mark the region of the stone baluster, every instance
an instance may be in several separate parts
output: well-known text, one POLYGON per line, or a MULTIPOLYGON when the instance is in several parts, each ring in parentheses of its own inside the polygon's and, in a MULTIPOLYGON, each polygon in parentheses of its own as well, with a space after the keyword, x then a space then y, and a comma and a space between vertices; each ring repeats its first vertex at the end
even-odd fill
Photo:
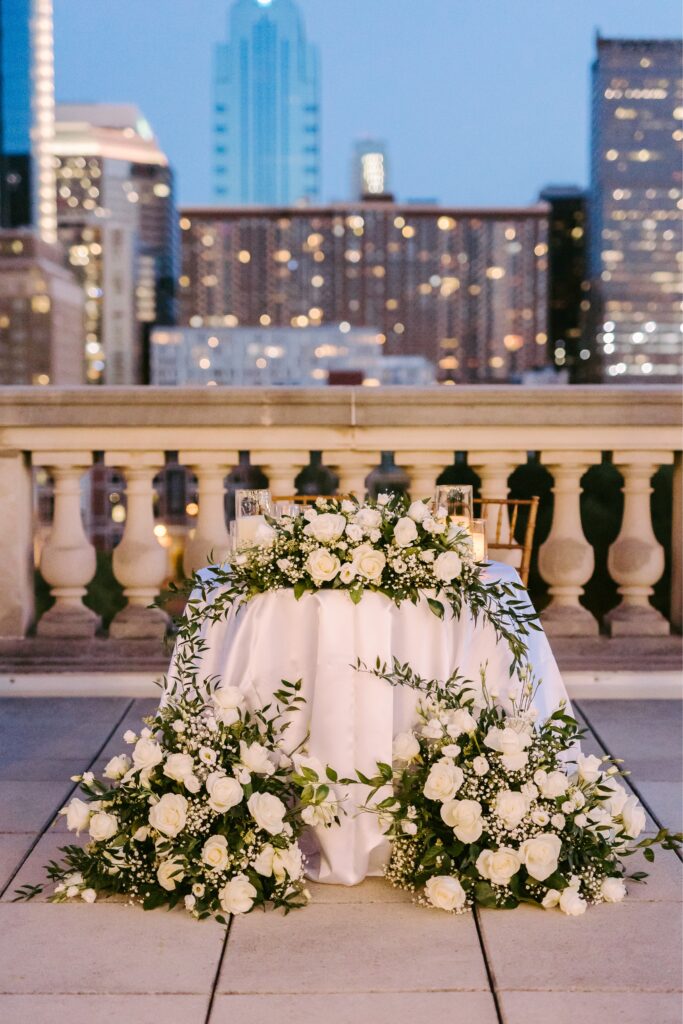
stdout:
POLYGON ((72 639, 92 637, 101 624, 101 617, 83 604, 87 585, 94 577, 96 570, 96 551, 84 532, 81 508, 81 478, 92 462, 91 452, 34 452, 32 458, 33 464, 47 467, 53 479, 54 510, 51 530, 44 543, 40 559, 40 571, 50 587, 55 603, 41 618, 37 626, 37 635, 72 639))
POLYGON ((615 451, 612 460, 624 478, 624 506, 620 533, 608 550, 608 571, 617 584, 621 602, 605 618, 610 635, 652 636, 667 635, 671 630, 664 616, 651 605, 649 599, 653 592, 653 585, 662 575, 665 564, 664 551, 653 533, 650 502, 651 480, 659 465, 673 463, 672 453, 660 451, 633 452, 615 451))
POLYGON ((344 454, 343 461, 340 460, 339 451, 326 453, 325 464, 329 464, 338 477, 338 495, 355 495, 360 501, 364 500, 367 494, 366 480, 370 473, 378 466, 380 459, 380 452, 349 452, 344 454))
POLYGON ((122 584, 128 605, 114 617, 110 627, 110 636, 115 638, 160 639, 164 634, 168 625, 168 617, 161 609, 149 607, 159 592, 167 573, 167 554, 154 533, 153 492, 153 479, 164 464, 163 452, 111 452, 105 453, 105 464, 119 469, 124 473, 127 512, 123 538, 113 553, 113 572, 118 582, 122 584))
POLYGON ((562 636, 596 635, 599 630, 596 618, 578 602, 594 569, 594 553, 583 532, 580 509, 581 479, 589 467, 601 461, 600 453, 585 451, 572 452, 549 452, 541 454, 541 463, 548 468, 553 477, 554 508, 551 531, 539 550, 539 572, 549 586, 551 601, 540 617, 548 634, 562 636))
POLYGON ((268 478, 270 492, 273 497, 294 495, 296 490, 295 481, 302 468, 308 464, 310 457, 309 451, 297 450, 290 451, 252 450, 250 454, 251 465, 259 466, 268 478))
MULTIPOLYGON (((480 498, 493 500, 507 498, 509 493, 508 480, 510 476, 519 465, 526 462, 526 453, 522 451, 475 451, 468 456, 468 463, 480 478, 480 498)), ((521 552, 495 547, 496 538, 502 545, 510 542, 509 516, 507 506, 493 505, 483 507, 482 517, 487 520, 486 530, 490 556, 499 561, 518 567, 521 563, 521 552)))
POLYGON ((24 452, 8 449, 0 452, 0 520, 2 527, 0 534, 0 562, 3 574, 3 585, 0 589, 0 638, 22 638, 33 623, 35 602, 34 595, 34 574, 32 492, 31 469, 24 452))
POLYGON ((453 452, 447 451, 432 451, 428 453, 397 451, 394 456, 396 464, 405 469, 410 478, 409 492, 412 500, 430 499, 434 496, 437 478, 442 472, 445 466, 452 464, 453 458, 453 452))
POLYGON ((186 542, 183 561, 184 572, 188 575, 209 564, 209 555, 214 563, 224 561, 229 552, 229 538, 225 515, 225 478, 238 458, 238 453, 183 452, 179 451, 179 461, 190 468, 198 480, 198 502, 199 508, 196 525, 186 542))

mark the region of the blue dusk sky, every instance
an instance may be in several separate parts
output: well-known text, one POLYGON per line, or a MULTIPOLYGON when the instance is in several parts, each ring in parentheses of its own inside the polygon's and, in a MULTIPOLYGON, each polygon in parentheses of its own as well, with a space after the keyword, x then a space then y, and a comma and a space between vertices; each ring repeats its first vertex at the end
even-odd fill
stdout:
MULTIPOLYGON (((679 0, 298 0, 309 39, 320 48, 322 79, 323 200, 348 199, 350 192, 350 153, 353 140, 368 135, 387 140, 392 188, 399 199, 432 197, 452 205, 501 205, 529 203, 548 182, 586 184, 588 175, 590 71, 596 29, 611 37, 671 38, 682 34, 679 0)), ((210 135, 213 44, 226 37, 229 0, 55 0, 57 100, 63 102, 131 102, 137 104, 149 120, 176 171, 181 204, 210 203, 210 135)))

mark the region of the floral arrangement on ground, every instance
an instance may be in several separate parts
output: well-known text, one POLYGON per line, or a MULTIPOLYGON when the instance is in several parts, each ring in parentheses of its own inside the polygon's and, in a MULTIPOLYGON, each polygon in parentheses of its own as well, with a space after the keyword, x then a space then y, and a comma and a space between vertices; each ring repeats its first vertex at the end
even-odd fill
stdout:
POLYGON ((620 902, 626 894, 625 877, 637 882, 647 878, 645 871, 626 875, 625 859, 641 849, 647 861, 654 859, 654 845, 677 850, 683 837, 664 830, 641 838, 647 820, 642 805, 617 780, 624 774, 617 759, 581 754, 578 743, 583 730, 562 706, 540 724, 533 703, 536 686, 528 674, 501 699, 497 687, 488 687, 484 669, 479 690, 456 673, 443 683, 424 679, 396 661, 390 669, 377 664, 372 672, 392 684, 419 689, 417 730, 396 736, 393 749, 393 767, 382 763, 372 779, 358 772, 359 781, 371 787, 367 807, 380 815, 393 842, 386 877, 396 887, 410 891, 417 903, 460 914, 473 906, 512 908, 525 901, 577 917, 591 904, 620 902), (394 795, 372 803, 377 792, 390 784, 394 795))
POLYGON ((398 605, 407 600, 417 604, 423 596, 434 614, 442 618, 448 605, 457 618, 465 605, 476 620, 481 616, 492 625, 498 639, 507 643, 512 655, 511 674, 522 666, 526 655, 528 630, 540 628, 522 585, 483 579, 483 566, 474 561, 470 535, 450 522, 444 508, 434 508, 424 501, 409 502, 403 494, 394 494, 361 503, 355 499, 321 498, 299 516, 268 517, 257 531, 254 545, 238 551, 229 565, 213 566, 210 574, 194 574, 184 588, 189 595, 185 615, 179 620, 178 649, 194 639, 204 620, 219 621, 236 604, 268 591, 291 588, 297 598, 320 589, 343 589, 356 604, 367 590, 381 593, 398 605))
MULTIPOLYGON (((89 772, 73 779, 80 783, 85 799, 75 796, 63 810, 69 830, 90 835, 86 846, 66 845, 62 863, 52 862, 46 871, 55 888, 50 900, 60 902, 74 897, 92 903, 100 895, 124 894, 147 910, 182 903, 195 918, 213 917, 226 924, 225 915, 244 914, 257 907, 281 907, 285 912, 307 904, 303 859, 298 840, 306 824, 333 825, 342 811, 328 784, 337 780, 335 773, 297 752, 287 755, 282 744, 290 715, 301 708, 300 683, 283 682, 273 706, 249 712, 241 691, 235 687, 207 688, 202 697, 189 691, 172 692, 138 735, 129 730, 123 735, 132 752, 113 757, 104 768, 105 784, 89 772)), ((30 884, 17 891, 17 899, 31 899, 45 888, 30 884)))

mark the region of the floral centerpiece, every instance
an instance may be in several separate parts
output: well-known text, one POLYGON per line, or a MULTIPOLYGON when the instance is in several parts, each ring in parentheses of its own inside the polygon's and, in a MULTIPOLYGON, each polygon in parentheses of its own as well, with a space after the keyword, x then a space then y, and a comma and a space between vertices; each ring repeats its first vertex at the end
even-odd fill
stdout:
MULTIPOLYGON (((641 838, 647 820, 641 804, 617 781, 622 772, 614 759, 581 754, 577 743, 582 730, 562 706, 540 724, 531 705, 535 687, 528 676, 501 699, 495 687, 488 688, 483 671, 480 694, 456 674, 443 683, 424 680, 396 662, 390 670, 378 665, 374 673, 395 685, 407 685, 420 689, 418 729, 395 737, 392 766, 380 764, 373 779, 358 773, 360 781, 372 787, 369 807, 383 817, 392 840, 392 853, 385 875, 394 886, 410 891, 417 903, 459 913, 477 904, 488 907, 512 908, 523 902, 559 909, 569 915, 581 915, 589 904, 620 901, 626 895, 624 859, 641 848, 649 861, 656 843, 673 850, 683 837, 661 830, 657 835, 641 838), (394 794, 372 805, 373 793, 393 783, 394 794)), ((647 875, 635 871, 629 878, 640 882, 647 875)))
POLYGON ((511 673, 523 663, 529 629, 537 629, 536 616, 519 584, 484 580, 482 566, 474 561, 470 534, 451 523, 444 508, 432 508, 425 501, 410 502, 401 494, 361 503, 354 499, 322 498, 298 516, 269 517, 257 530, 254 545, 238 551, 229 566, 214 566, 210 577, 195 575, 189 583, 191 593, 185 623, 180 625, 179 642, 194 634, 202 618, 222 618, 233 604, 272 590, 291 588, 296 597, 323 589, 344 590, 356 604, 367 590, 382 593, 398 605, 407 600, 416 603, 424 596, 432 612, 442 618, 447 605, 457 617, 465 605, 476 620, 481 616, 493 625, 497 638, 506 642, 512 654, 511 673))
MULTIPOLYGON (((241 691, 234 687, 207 688, 202 697, 187 691, 171 695, 138 735, 129 730, 123 735, 132 752, 113 757, 104 768, 104 783, 89 773, 73 778, 80 783, 85 799, 75 796, 63 810, 69 830, 89 835, 87 846, 69 845, 63 849, 63 863, 51 862, 47 874, 55 885, 52 902, 76 898, 92 903, 100 895, 124 894, 147 909, 181 903, 196 919, 212 916, 225 924, 225 915, 246 913, 257 907, 279 907, 287 911, 306 904, 308 897, 303 878, 304 866, 298 839, 307 822, 327 826, 338 820, 340 809, 327 783, 324 767, 299 753, 290 756, 283 751, 284 716, 301 706, 300 683, 281 683, 274 710, 247 711, 241 691)), ((18 891, 18 898, 30 899, 44 888, 30 885, 18 891)), ((329 782, 337 778, 329 768, 329 782)))

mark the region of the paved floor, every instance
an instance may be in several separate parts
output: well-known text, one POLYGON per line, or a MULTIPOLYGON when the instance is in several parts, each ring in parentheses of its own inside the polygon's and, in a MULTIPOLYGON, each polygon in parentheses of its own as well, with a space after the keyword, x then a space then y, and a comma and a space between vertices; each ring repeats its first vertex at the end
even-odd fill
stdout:
MULTIPOLYGON (((597 907, 577 920, 527 907, 512 911, 487 911, 456 918, 414 907, 380 879, 353 888, 314 886, 314 904, 287 917, 257 914, 234 920, 228 933, 213 923, 196 923, 179 911, 144 913, 115 901, 90 906, 10 903, 15 886, 42 878, 41 867, 64 841, 64 832, 46 831, 73 787, 68 776, 97 765, 121 748, 120 733, 150 708, 150 701, 83 699, 6 699, 0 704, 0 1019, 7 1024, 108 1024, 124 1020, 129 1024, 260 1024, 267 1021, 336 1024, 418 1024, 431 1018, 471 1024, 681 1024, 681 863, 673 853, 658 856, 648 886, 635 886, 627 903, 597 907)), ((670 701, 586 701, 578 708, 592 731, 584 746, 627 757, 633 784, 655 822, 681 829, 681 704, 670 701)))

